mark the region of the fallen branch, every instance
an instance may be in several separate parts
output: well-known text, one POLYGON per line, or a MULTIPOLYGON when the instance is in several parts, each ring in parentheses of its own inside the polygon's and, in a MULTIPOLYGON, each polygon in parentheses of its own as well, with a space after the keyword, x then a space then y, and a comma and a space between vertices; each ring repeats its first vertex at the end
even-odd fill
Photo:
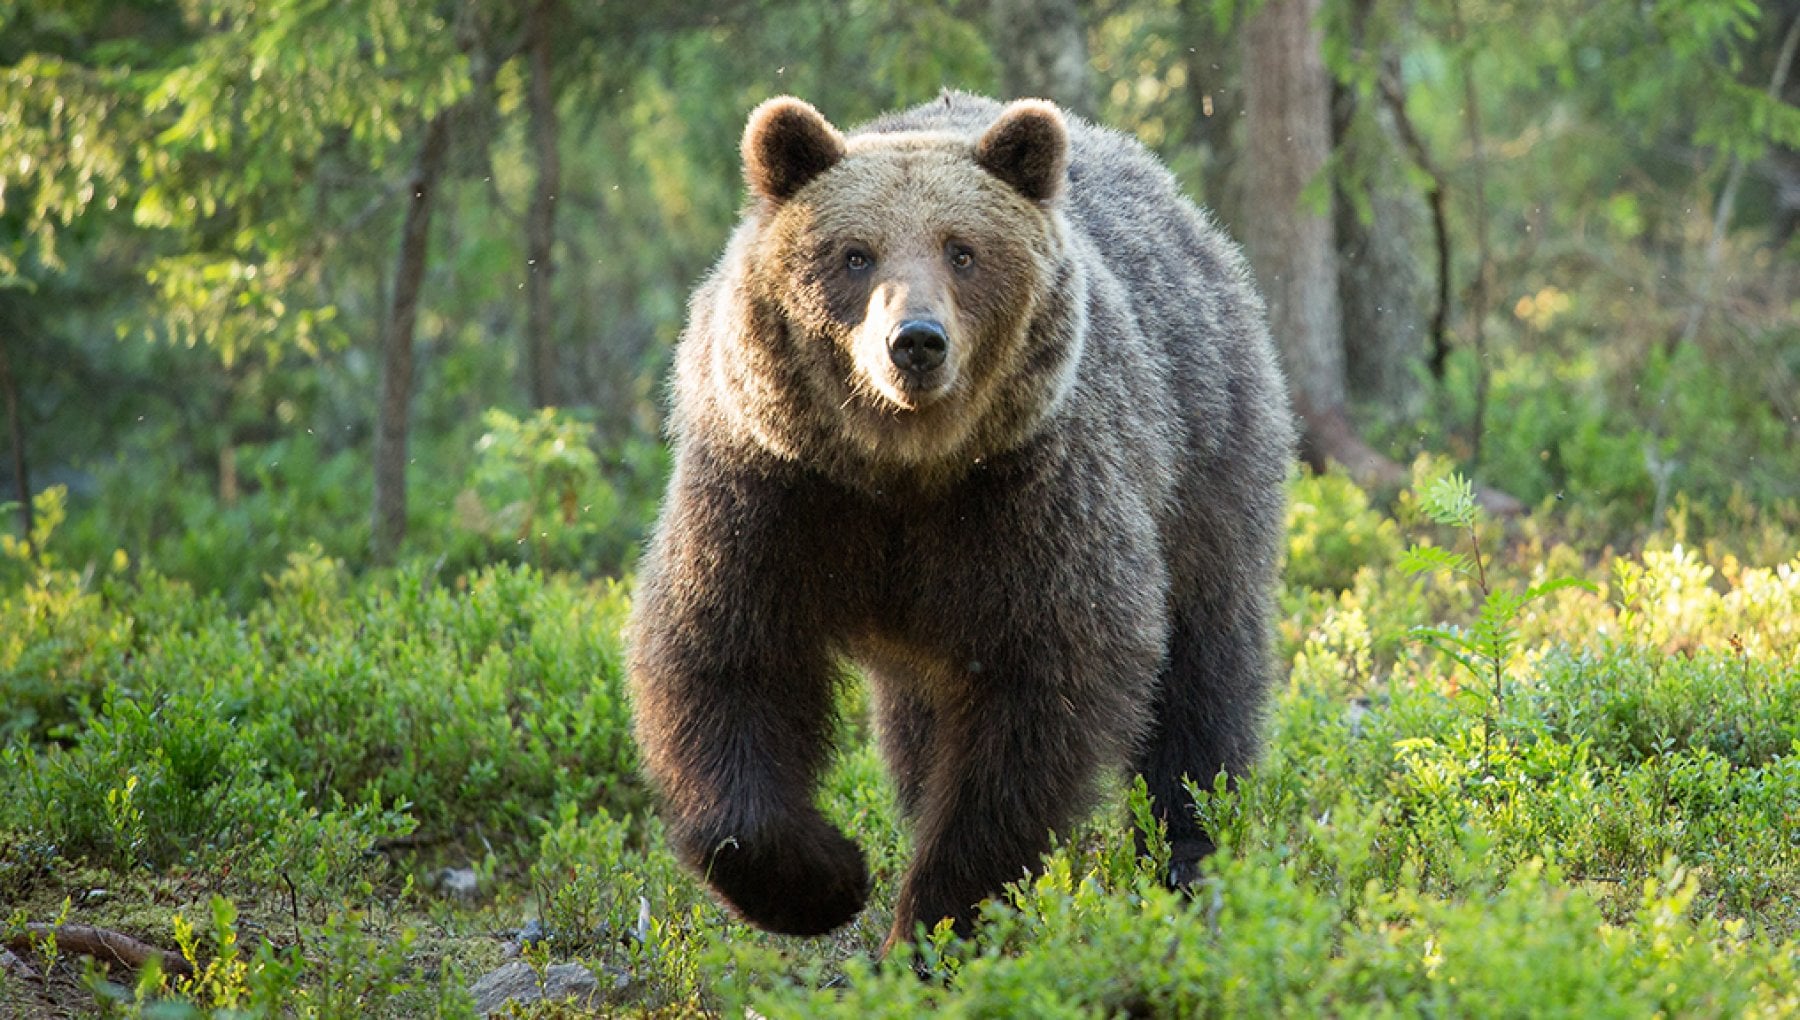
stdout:
POLYGON ((141 969, 153 959, 159 961, 164 973, 184 977, 192 977, 192 967, 184 958, 115 931, 84 925, 69 924, 61 925, 30 923, 25 926, 25 931, 8 939, 3 948, 12 952, 32 952, 44 939, 55 938, 57 949, 120 964, 133 969, 141 969))

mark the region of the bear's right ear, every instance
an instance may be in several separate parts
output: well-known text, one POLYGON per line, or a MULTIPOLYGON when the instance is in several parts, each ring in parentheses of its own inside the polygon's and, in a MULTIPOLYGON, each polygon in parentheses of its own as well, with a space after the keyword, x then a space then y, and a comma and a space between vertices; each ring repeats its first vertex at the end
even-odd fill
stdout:
POLYGON ((783 96, 763 102, 750 115, 742 143, 742 154, 745 176, 752 192, 765 201, 777 205, 785 201, 806 184, 837 163, 845 153, 845 139, 812 105, 793 97, 783 96))

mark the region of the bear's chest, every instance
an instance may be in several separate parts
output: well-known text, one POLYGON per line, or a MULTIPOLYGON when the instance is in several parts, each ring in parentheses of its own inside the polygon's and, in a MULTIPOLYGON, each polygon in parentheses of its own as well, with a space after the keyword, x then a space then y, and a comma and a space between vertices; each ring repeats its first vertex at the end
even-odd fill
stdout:
POLYGON ((956 644, 965 643, 963 624, 979 606, 994 601, 998 576, 1008 573, 1007 561, 1019 554, 1019 534, 993 500, 984 500, 977 494, 958 493, 935 498, 864 504, 857 513, 834 523, 835 534, 820 534, 820 541, 834 552, 827 597, 833 604, 845 644, 875 642, 891 649, 903 647, 956 655, 956 644))

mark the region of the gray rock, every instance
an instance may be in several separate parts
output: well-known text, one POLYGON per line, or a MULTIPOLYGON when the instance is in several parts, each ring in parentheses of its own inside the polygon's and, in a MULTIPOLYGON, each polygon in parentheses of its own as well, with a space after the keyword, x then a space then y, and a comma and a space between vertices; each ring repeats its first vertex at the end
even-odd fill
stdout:
POLYGON ((518 944, 528 948, 546 940, 550 937, 550 933, 538 919, 532 918, 527 920, 517 933, 515 937, 518 944))
MULTIPOLYGON (((555 1001, 572 1000, 578 1007, 593 1008, 606 1000, 600 981, 587 967, 576 963, 553 965, 540 977, 531 965, 521 960, 514 960, 479 978, 470 990, 476 1001, 476 1010, 484 1016, 499 1012, 509 1002, 529 1003, 545 1000, 555 1001)), ((612 992, 622 990, 630 984, 629 975, 609 971, 612 992)))
POLYGON ((429 885, 442 896, 467 902, 475 900, 480 895, 480 882, 477 874, 472 868, 446 868, 431 875, 429 885))

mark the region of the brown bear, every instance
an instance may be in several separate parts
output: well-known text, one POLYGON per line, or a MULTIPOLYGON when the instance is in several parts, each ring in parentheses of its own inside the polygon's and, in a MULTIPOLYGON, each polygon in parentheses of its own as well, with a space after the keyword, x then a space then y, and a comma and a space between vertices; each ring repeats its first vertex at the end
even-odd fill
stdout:
POLYGON ((719 264, 694 295, 676 363, 671 431, 675 463, 654 539, 641 565, 628 654, 639 741, 677 853, 745 920, 778 933, 818 935, 852 920, 870 885, 860 849, 816 809, 816 788, 833 752, 835 691, 851 661, 869 676, 881 745, 916 843, 900 889, 888 945, 948 917, 966 933, 981 901, 1038 865, 1053 835, 1081 817, 1107 771, 1130 767, 1145 778, 1174 850, 1170 881, 1187 883, 1210 848, 1182 782, 1240 773, 1253 759, 1270 666, 1271 600, 1294 432, 1260 304, 1240 254, 1139 144, 1037 102, 950 95, 844 136, 804 101, 772 99, 751 114, 741 151, 753 200, 719 264))

